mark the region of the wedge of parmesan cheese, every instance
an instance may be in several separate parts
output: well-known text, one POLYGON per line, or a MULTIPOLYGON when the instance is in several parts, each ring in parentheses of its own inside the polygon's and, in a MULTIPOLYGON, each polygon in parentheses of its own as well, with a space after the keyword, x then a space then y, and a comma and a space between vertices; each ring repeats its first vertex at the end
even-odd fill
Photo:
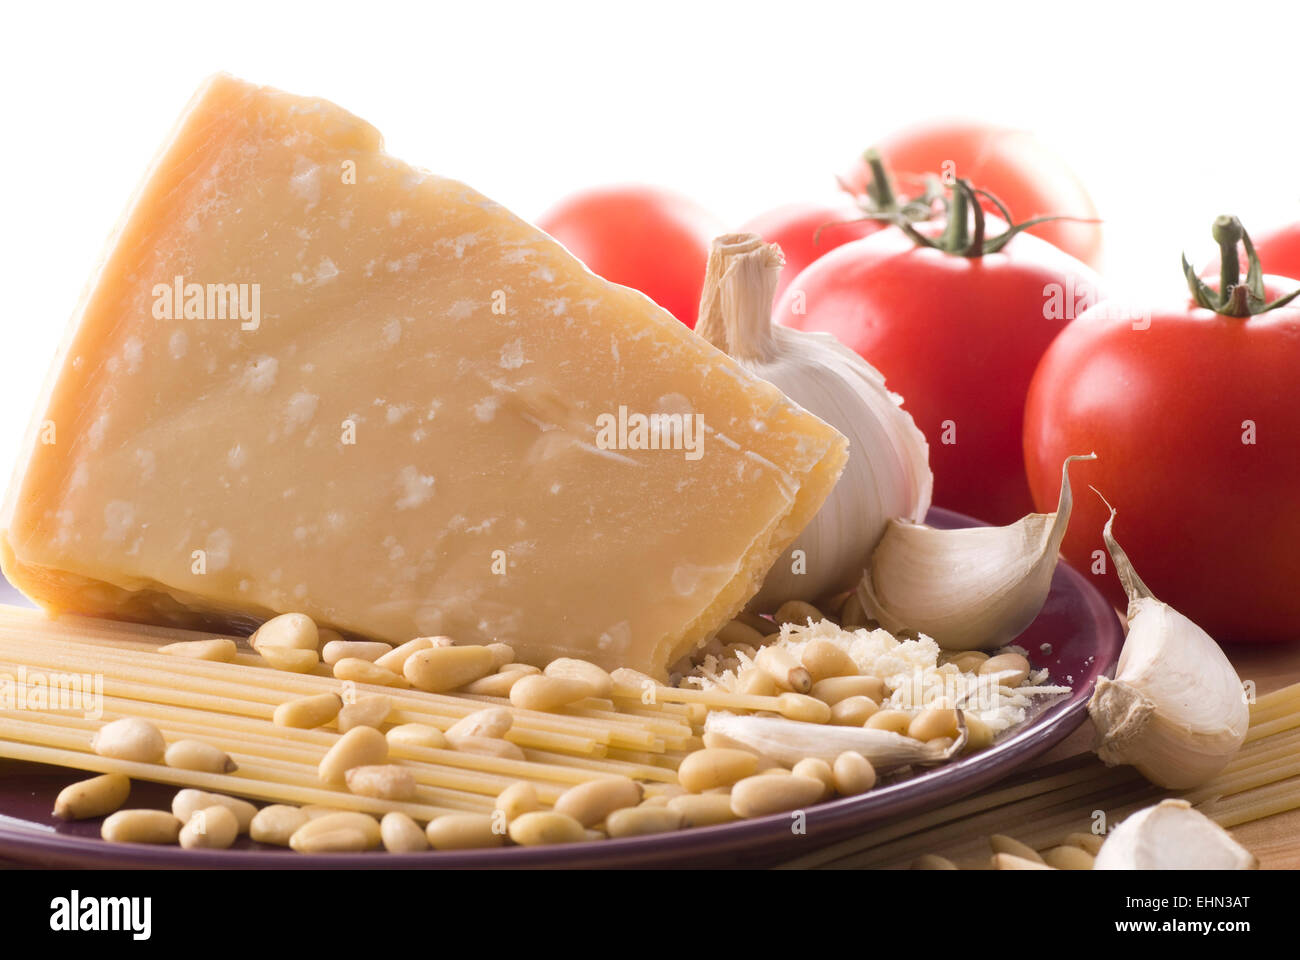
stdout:
POLYGON ((844 437, 724 356, 642 295, 595 277, 551 238, 460 183, 430 175, 385 154, 377 130, 336 106, 217 76, 197 93, 129 209, 75 319, 38 412, 1 522, 0 561, 9 580, 49 610, 184 625, 253 623, 287 610, 305 612, 323 625, 395 642, 441 633, 463 642, 504 641, 532 663, 569 655, 656 674, 707 637, 755 593, 770 565, 819 508, 843 468, 844 437))

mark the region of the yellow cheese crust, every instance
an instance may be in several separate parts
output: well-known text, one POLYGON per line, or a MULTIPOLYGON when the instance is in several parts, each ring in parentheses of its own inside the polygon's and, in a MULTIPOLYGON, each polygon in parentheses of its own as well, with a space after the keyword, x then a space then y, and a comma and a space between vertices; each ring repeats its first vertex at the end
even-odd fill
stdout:
POLYGON ((843 467, 848 447, 841 435, 732 362, 639 293, 597 278, 545 234, 460 183, 424 173, 385 154, 377 130, 335 106, 221 76, 200 89, 130 207, 83 302, 34 423, 5 511, 0 563, 12 583, 49 610, 191 626, 251 623, 294 609, 334 628, 393 641, 444 633, 461 642, 504 641, 533 663, 568 655, 657 674, 708 637, 756 592, 768 567, 821 506, 843 467), (635 435, 606 428, 622 418, 673 413, 703 427, 697 456, 688 449, 638 449, 635 435), (222 309, 223 290, 245 309, 222 309))

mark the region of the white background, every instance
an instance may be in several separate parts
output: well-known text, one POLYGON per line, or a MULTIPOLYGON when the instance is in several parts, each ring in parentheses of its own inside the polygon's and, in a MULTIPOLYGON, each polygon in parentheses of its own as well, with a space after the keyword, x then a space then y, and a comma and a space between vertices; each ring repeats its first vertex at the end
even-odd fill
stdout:
POLYGON ((1236 211, 1248 225, 1300 216, 1300 126, 1296 113, 1297 3, 1034 3, 712 2, 497 3, 273 2, 59 4, 42 1, 6 5, 0 72, 4 128, 0 165, 4 310, 0 319, 0 475, 7 476, 45 372, 101 246, 163 138, 202 77, 219 70, 298 93, 329 97, 378 126, 396 156, 471 184, 525 216, 535 217, 561 195, 589 184, 638 179, 670 186, 695 198, 733 226, 771 205, 833 195, 833 177, 879 135, 918 119, 963 114, 1031 129, 1063 153, 1089 186, 1107 223, 1108 270, 1119 285, 1178 295, 1180 248, 1204 252, 1213 215, 1236 211))

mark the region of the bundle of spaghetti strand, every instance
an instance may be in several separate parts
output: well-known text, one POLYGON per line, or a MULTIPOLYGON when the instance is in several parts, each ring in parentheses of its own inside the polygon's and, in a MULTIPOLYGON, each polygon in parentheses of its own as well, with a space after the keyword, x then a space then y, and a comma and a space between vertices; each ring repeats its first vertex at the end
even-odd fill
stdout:
POLYGON ((551 712, 523 710, 500 698, 462 694, 433 694, 413 689, 351 683, 356 695, 377 694, 393 699, 387 724, 422 723, 444 731, 461 718, 493 705, 509 707, 514 719, 504 739, 522 748, 525 760, 455 750, 403 746, 389 761, 412 770, 417 786, 415 801, 399 802, 357 795, 319 781, 318 764, 340 735, 335 728, 296 729, 273 723, 275 707, 300 696, 341 691, 343 685, 322 667, 307 675, 273 670, 242 642, 232 663, 197 660, 158 651, 161 646, 219 635, 74 616, 51 619, 37 610, 0 606, 0 673, 9 687, 0 698, 0 757, 105 773, 282 803, 317 804, 381 814, 396 809, 424 821, 448 812, 489 811, 502 789, 520 780, 533 784, 542 803, 550 805, 569 786, 615 773, 648 782, 647 793, 654 794, 656 784, 676 784, 676 765, 701 742, 685 705, 665 702, 623 711, 614 701, 591 699, 551 712), (100 756, 91 749, 91 737, 105 722, 134 716, 154 723, 168 743, 187 738, 203 740, 225 751, 239 767, 231 773, 208 773, 100 756), (74 709, 66 709, 74 676, 102 683, 102 694, 79 697, 74 709), (96 716, 83 715, 89 698, 101 709, 96 716))

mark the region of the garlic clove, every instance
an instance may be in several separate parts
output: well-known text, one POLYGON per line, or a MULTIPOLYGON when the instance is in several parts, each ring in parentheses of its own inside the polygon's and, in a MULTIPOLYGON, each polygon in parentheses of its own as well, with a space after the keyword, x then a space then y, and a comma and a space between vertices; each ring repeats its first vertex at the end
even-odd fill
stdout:
POLYGON ((858 596, 867 614, 892 633, 911 631, 931 637, 946 650, 994 649, 1008 644, 1034 620, 1046 600, 1072 507, 1069 466, 1073 461, 1095 459, 1095 454, 1068 457, 1062 467, 1062 481, 1057 511, 1047 514, 1030 514, 1008 526, 941 530, 900 520, 891 520, 858 587, 858 596))
POLYGON ((819 512, 771 568, 764 583, 746 609, 768 613, 790 600, 827 596, 851 589, 892 517, 922 521, 930 506, 933 483, 927 441, 898 397, 886 388, 883 375, 829 334, 793 330, 771 322, 772 299, 784 260, 779 249, 751 233, 717 237, 710 254, 696 332, 751 372, 776 386, 789 398, 840 431, 850 442, 848 461, 838 482, 819 512))
POLYGON ((1192 621, 1152 595, 1113 536, 1114 508, 1102 533, 1129 599, 1128 614, 1129 628, 1113 679, 1099 679, 1089 704, 1089 713, 1098 734, 1096 752, 1106 765, 1134 765, 1150 782, 1172 789, 1187 789, 1205 783, 1225 767, 1243 744, 1249 725, 1249 711, 1238 674, 1216 642, 1192 621))
POLYGON ((1110 832, 1095 858, 1093 870, 1239 870, 1258 869, 1257 858, 1243 847, 1224 829, 1183 800, 1168 799, 1132 814, 1110 832))
POLYGON ((815 724, 763 716, 745 716, 713 711, 708 716, 705 726, 706 734, 711 734, 789 767, 804 759, 816 758, 832 763, 843 752, 855 752, 866 758, 878 772, 910 765, 931 765, 941 763, 958 755, 965 746, 968 734, 963 720, 959 718, 959 734, 956 740, 945 739, 923 742, 883 729, 815 724))

